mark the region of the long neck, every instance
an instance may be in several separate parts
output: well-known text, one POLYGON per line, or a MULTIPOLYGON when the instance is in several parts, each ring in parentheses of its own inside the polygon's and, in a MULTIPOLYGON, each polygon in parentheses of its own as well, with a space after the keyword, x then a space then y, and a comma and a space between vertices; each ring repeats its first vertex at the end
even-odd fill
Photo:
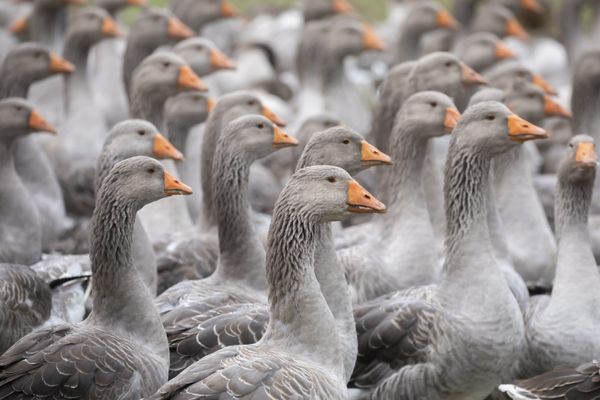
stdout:
POLYGON ((203 201, 203 211, 201 215, 202 221, 201 225, 206 228, 212 227, 216 225, 216 221, 213 203, 213 190, 212 186, 213 168, 213 163, 214 153, 221 130, 223 116, 214 115, 212 119, 210 116, 206 125, 202 141, 201 156, 201 181, 203 201))
POLYGON ((323 77, 322 84, 324 88, 340 84, 346 80, 346 76, 344 71, 344 67, 343 58, 335 53, 327 54, 323 57, 321 71, 323 77))
POLYGON ((554 281, 553 300, 567 299, 589 292, 586 288, 590 289, 593 294, 597 292, 600 281, 596 264, 592 251, 588 228, 588 215, 592 194, 593 182, 570 182, 559 176, 557 191, 555 201, 555 223, 558 246, 556 276, 554 281))
POLYGON ((87 64, 88 54, 92 44, 88 43, 77 35, 72 34, 67 36, 64 49, 63 56, 75 65, 75 71, 65 76, 65 82, 67 94, 65 97, 65 110, 68 114, 72 108, 81 102, 89 101, 89 89, 87 79, 87 64))
POLYGON ((95 183, 95 191, 97 195, 100 190, 102 184, 114 165, 120 161, 122 161, 122 159, 109 151, 103 150, 99 156, 96 169, 95 183))
POLYGON ((156 46, 152 43, 145 43, 142 36, 132 31, 128 40, 123 60, 123 80, 125 91, 129 97, 131 94, 130 86, 133 72, 140 63, 156 49, 156 46))
POLYGON ((182 152, 183 154, 187 154, 186 146, 188 135, 191 129, 195 125, 190 125, 178 118, 171 118, 167 117, 165 123, 169 141, 173 144, 175 148, 182 152))
POLYGON ((450 147, 446 168, 445 197, 447 225, 446 256, 440 287, 440 293, 452 306, 474 312, 489 310, 490 303, 498 303, 511 294, 499 270, 494 257, 487 223, 490 159, 473 150, 461 148, 454 140, 450 147))
POLYGON ((265 253, 256 233, 250 215, 251 210, 248 198, 248 180, 251 161, 241 154, 228 151, 224 142, 218 147, 213 168, 214 206, 218 224, 219 247, 220 253, 216 272, 216 276, 226 280, 241 280, 258 290, 266 290, 265 261, 265 253))
POLYGON ((31 83, 22 72, 15 68, 0 68, 0 99, 11 97, 27 98, 28 91, 31 83))
MULTIPOLYGON (((17 175, 14 163, 13 152, 12 148, 14 147, 12 141, 8 142, 0 142, 0 172, 5 178, 9 177, 17 177, 17 175)), ((14 180, 11 178, 9 181, 10 183, 14 180)), ((5 187, 10 187, 9 185, 5 187)))
POLYGON ((63 21, 58 21, 59 17, 62 17, 62 10, 51 7, 47 7, 37 2, 36 2, 30 18, 30 31, 31 39, 49 46, 52 50, 57 50, 59 45, 60 29, 63 21))
POLYGON ((139 89, 134 91, 131 95, 130 114, 131 118, 139 118, 144 119, 152 123, 160 130, 164 130, 164 121, 163 116, 164 110, 164 104, 166 100, 165 96, 159 93, 139 89))
POLYGON ((132 238, 137 209, 131 202, 123 198, 117 190, 111 190, 112 186, 104 184, 99 194, 92 221, 92 236, 90 253, 91 265, 93 275, 92 286, 94 295, 92 312, 85 322, 117 332, 141 345, 148 347, 158 355, 168 360, 168 345, 160 317, 153 304, 152 296, 132 262, 132 238))
POLYGON ((407 22, 400 33, 400 37, 396 46, 396 51, 394 61, 397 63, 412 60, 419 58, 418 49, 419 51, 419 39, 424 32, 407 22))
POLYGON ((319 222, 305 210, 296 206, 290 198, 280 198, 279 203, 275 210, 269 233, 269 246, 267 254, 267 277, 269 288, 270 322, 263 340, 275 342, 287 348, 296 348, 303 353, 310 352, 312 359, 333 369, 341 378, 345 377, 343 362, 340 352, 340 343, 334 318, 321 291, 314 269, 314 259, 319 222))

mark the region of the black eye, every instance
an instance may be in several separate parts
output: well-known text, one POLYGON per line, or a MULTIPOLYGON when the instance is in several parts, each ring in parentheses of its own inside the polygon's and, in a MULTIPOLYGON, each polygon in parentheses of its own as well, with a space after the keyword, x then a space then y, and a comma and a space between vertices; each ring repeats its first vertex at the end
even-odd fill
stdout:
POLYGON ((145 135, 145 131, 143 130, 139 130, 137 131, 138 135, 143 136, 145 135))
POLYGON ((201 45, 197 45, 196 48, 198 51, 203 51, 204 49, 205 48, 201 45))
POLYGON ((341 142, 344 144, 349 144, 350 142, 350 140, 348 139, 346 139, 341 142))
POLYGON ((18 110, 18 112, 22 111, 23 107, 21 106, 17 106, 15 108, 17 112, 18 110))
POLYGON ((163 62, 163 67, 167 68, 171 65, 170 64, 169 62, 163 62))
POLYGON ((486 119, 491 121, 494 120, 495 120, 495 115, 491 114, 490 114, 486 116, 486 119))
POLYGON ((570 148, 574 148, 574 144, 572 143, 570 143, 569 146, 570 148))
POLYGON ((253 106, 257 103, 253 100, 251 100, 247 102, 248 105, 253 106))
POLYGON ((147 171, 149 174, 153 174, 155 171, 155 169, 153 168, 148 168, 147 171))
POLYGON ((260 129, 263 129, 264 128, 264 124, 262 123, 261 123, 256 126, 260 129))
POLYGON ((445 65, 446 67, 450 67, 452 64, 452 62, 450 61, 446 62, 445 65))
POLYGON ((535 94, 528 94, 528 98, 532 99, 535 98, 535 94))
POLYGON ((331 183, 334 183, 338 180, 334 177, 329 177, 328 176, 327 181, 331 183))
POLYGON ((43 55, 43 53, 41 52, 36 52, 35 55, 36 58, 41 58, 43 55))
POLYGON ((430 106, 433 108, 437 107, 437 102, 432 102, 431 101, 430 106))

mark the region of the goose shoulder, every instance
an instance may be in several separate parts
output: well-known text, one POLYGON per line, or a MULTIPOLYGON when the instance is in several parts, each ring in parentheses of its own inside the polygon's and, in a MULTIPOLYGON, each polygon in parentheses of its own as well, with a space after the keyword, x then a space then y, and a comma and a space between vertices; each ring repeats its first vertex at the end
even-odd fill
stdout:
POLYGON ((0 352, 3 352, 19 339, 41 325, 50 317, 51 307, 51 295, 50 288, 30 267, 13 264, 0 264, 0 324, 3 328, 0 337, 0 352))

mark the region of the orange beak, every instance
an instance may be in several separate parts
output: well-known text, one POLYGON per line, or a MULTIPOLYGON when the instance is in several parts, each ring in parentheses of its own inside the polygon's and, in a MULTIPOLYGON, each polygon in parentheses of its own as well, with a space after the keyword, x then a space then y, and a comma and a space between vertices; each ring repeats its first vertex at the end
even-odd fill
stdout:
POLYGON ((190 67, 186 65, 182 65, 179 70, 177 82, 178 87, 185 89, 189 89, 201 91, 207 91, 208 89, 202 80, 194 73, 190 67))
POLYGON ((156 158, 163 159, 171 159, 179 161, 183 160, 183 156, 181 152, 176 149, 161 133, 157 133, 154 139, 153 144, 153 154, 156 158))
POLYGON ((595 143, 584 142, 586 143, 578 143, 577 147, 575 159, 577 164, 581 164, 585 166, 594 167, 597 165, 597 158, 595 150, 595 143))
POLYGON ((509 135, 510 139, 516 142, 521 143, 531 140, 548 138, 547 132, 543 129, 529 122, 514 114, 511 114, 508 118, 508 127, 509 135))
POLYGON ((508 21, 507 21, 505 29, 506 29, 506 34, 509 36, 514 36, 521 39, 522 40, 527 41, 529 36, 521 24, 514 18, 513 18, 508 21))
POLYGON ((539 14, 542 13, 543 9, 541 5, 538 0, 521 0, 521 6, 525 9, 539 14))
POLYGON ((350 180, 348 184, 347 195, 347 211, 354 213, 384 213, 386 210, 386 206, 374 197, 355 180, 350 180))
POLYGON ((554 116, 568 118, 572 118, 572 114, 570 111, 563 107, 551 98, 550 96, 546 95, 544 98, 544 109, 545 115, 549 117, 554 116))
POLYGON ((538 74, 534 74, 532 82, 537 86, 541 88, 546 94, 552 95, 556 95, 558 93, 557 92, 552 85, 545 80, 542 76, 538 74))
POLYGON ((229 69, 231 70, 236 68, 235 64, 223 53, 214 47, 210 52, 210 65, 216 69, 229 69))
POLYGON ((446 113, 444 121, 444 127, 446 131, 446 132, 451 133, 458 123, 459 120, 461 116, 460 112, 456 108, 452 107, 448 107, 446 110, 446 113))
POLYGON ((461 67, 462 81, 467 84, 477 85, 482 84, 486 84, 489 82, 469 66, 461 62, 461 67))
POLYGON ((56 134, 56 129, 49 124, 36 110, 32 110, 29 117, 28 123, 28 127, 34 131, 39 132, 47 132, 52 134, 56 134))
POLYGON ((113 37, 117 37, 121 36, 121 34, 115 21, 110 17, 105 17, 103 21, 101 31, 104 37, 112 38, 113 37))
POLYGON ((375 32, 371 26, 367 24, 363 24, 363 48, 368 49, 382 51, 386 48, 384 43, 375 32))
POLYGON ((295 137, 290 136, 282 130, 276 125, 273 125, 274 131, 272 146, 277 149, 294 146, 297 146, 299 142, 295 137))
POLYGON ((128 0, 126 1, 127 5, 134 6, 145 6, 147 5, 147 1, 145 0, 128 0))
POLYGON ((214 108, 216 105, 216 101, 211 98, 207 98, 207 108, 210 113, 214 108))
POLYGON ((368 167, 380 165, 389 165, 393 164, 391 157, 386 154, 382 152, 374 146, 369 143, 365 140, 361 140, 361 161, 363 166, 368 167))
POLYGON ((272 122, 281 127, 284 127, 286 124, 286 122, 274 113, 267 107, 263 105, 263 115, 267 118, 272 122))
POLYGON ((167 196, 176 195, 189 195, 193 193, 192 189, 187 185, 177 179, 172 175, 166 171, 164 171, 164 191, 167 196))
POLYGON ((175 17, 171 17, 168 22, 168 34, 171 38, 178 39, 185 39, 193 36, 194 32, 186 25, 177 18, 175 17))
POLYGON ((460 25, 456 20, 447 10, 442 9, 437 12, 436 17, 436 23, 438 27, 453 30, 457 30, 460 25))
POLYGON ((354 10, 351 4, 350 4, 345 0, 333 0, 332 4, 332 8, 335 13, 343 14, 344 13, 349 13, 353 11, 354 10))
POLYGON ((507 59, 516 58, 516 54, 503 42, 499 40, 496 44, 495 53, 497 59, 507 59))
POLYGON ((49 68, 50 72, 55 73, 70 73, 75 70, 75 66, 71 63, 63 58, 53 53, 50 53, 50 57, 49 68))
POLYGON ((235 17, 239 15, 239 13, 235 7, 230 3, 226 0, 223 0, 220 8, 221 16, 226 17, 235 17))
POLYGON ((22 34, 26 32, 28 28, 28 22, 29 22, 27 17, 19 17, 15 22, 11 24, 9 30, 11 34, 16 35, 22 34))

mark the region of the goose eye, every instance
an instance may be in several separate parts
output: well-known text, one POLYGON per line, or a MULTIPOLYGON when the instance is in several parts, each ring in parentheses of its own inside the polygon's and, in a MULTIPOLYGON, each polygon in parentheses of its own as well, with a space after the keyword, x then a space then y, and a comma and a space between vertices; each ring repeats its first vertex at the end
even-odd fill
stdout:
POLYGON ((570 143, 569 146, 570 148, 574 148, 574 144, 572 143, 570 143))
POLYGON ((495 115, 491 114, 489 115, 488 116, 487 114, 486 119, 490 121, 495 120, 495 115))
POLYGON ((264 128, 264 124, 262 123, 261 123, 256 126, 260 129, 263 129, 264 128))
POLYGON ((166 69, 167 68, 170 66, 170 63, 168 62, 164 62, 163 65, 166 69))
POLYGON ((137 131, 138 135, 143 136, 145 135, 145 131, 143 130, 139 130, 137 131))
POLYGON ((327 181, 331 183, 334 183, 338 180, 334 177, 329 177, 328 176, 327 181))
POLYGON ((246 103, 251 106, 255 105, 255 101, 253 100, 251 100, 246 103))
POLYGON ((445 65, 446 67, 450 67, 452 64, 452 62, 450 61, 446 62, 445 65))
POLYGON ((36 52, 34 56, 37 58, 40 58, 44 55, 40 52, 36 52))
POLYGON ((155 171, 155 169, 153 168, 148 168, 147 171, 149 174, 153 174, 155 171))
POLYGON ((197 45, 196 48, 198 51, 203 51, 204 47, 201 45, 197 45))
POLYGON ((348 139, 346 139, 341 142, 344 144, 349 144, 350 142, 350 140, 348 139))
POLYGON ((530 94, 529 93, 528 98, 532 99, 536 97, 535 96, 534 94, 530 94))
POLYGON ((430 106, 433 108, 437 107, 437 102, 432 102, 431 101, 430 106))
POLYGON ((22 111, 23 107, 21 106, 17 106, 15 108, 17 112, 18 110, 18 112, 22 111))

